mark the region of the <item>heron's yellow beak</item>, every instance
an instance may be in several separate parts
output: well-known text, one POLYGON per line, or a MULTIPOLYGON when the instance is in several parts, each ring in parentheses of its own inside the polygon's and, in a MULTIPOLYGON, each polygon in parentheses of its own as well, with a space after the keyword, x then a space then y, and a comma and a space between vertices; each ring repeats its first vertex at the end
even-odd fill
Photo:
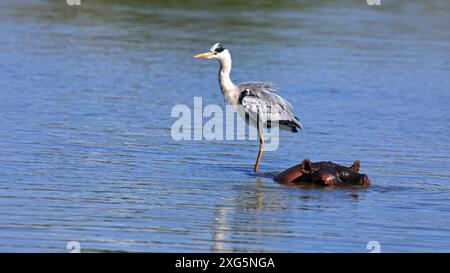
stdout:
POLYGON ((214 52, 209 52, 200 54, 194 56, 194 58, 209 58, 213 56, 214 54, 214 52))

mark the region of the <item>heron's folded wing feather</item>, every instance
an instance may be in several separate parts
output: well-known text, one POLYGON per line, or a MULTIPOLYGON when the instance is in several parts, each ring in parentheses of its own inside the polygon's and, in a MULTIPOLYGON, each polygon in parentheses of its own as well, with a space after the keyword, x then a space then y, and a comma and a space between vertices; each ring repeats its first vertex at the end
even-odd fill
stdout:
POLYGON ((246 113, 255 121, 259 115, 260 120, 264 122, 271 121, 289 121, 294 123, 297 127, 301 128, 301 124, 291 111, 291 104, 279 95, 274 93, 275 87, 269 83, 246 83, 239 85, 241 92, 243 91, 248 90, 247 95, 243 97, 241 103, 246 113))

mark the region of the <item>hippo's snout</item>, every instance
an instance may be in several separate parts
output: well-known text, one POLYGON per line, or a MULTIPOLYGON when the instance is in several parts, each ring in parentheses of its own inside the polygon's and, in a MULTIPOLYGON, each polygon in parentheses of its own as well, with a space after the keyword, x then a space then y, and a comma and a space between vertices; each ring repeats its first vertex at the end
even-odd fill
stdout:
POLYGON ((371 181, 367 175, 363 174, 362 176, 361 183, 362 185, 369 186, 371 185, 371 181))

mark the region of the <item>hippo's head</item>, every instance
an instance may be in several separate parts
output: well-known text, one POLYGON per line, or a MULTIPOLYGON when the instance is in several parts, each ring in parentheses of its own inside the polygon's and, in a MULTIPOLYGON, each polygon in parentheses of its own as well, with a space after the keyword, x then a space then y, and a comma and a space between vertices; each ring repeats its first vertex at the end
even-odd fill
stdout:
POLYGON ((359 160, 356 160, 353 165, 348 168, 342 168, 342 170, 340 170, 340 180, 344 182, 345 183, 353 185, 359 185, 370 186, 371 182, 369 178, 366 174, 360 174, 359 171, 360 167, 360 163, 359 160))
POLYGON ((300 165, 300 170, 301 174, 300 178, 302 183, 311 183, 318 184, 326 186, 333 186, 337 184, 338 176, 336 170, 327 166, 323 166, 319 168, 313 168, 313 163, 308 159, 304 159, 300 165))
POLYGON ((300 165, 300 169, 301 175, 299 178, 299 182, 319 184, 325 186, 350 185, 363 185, 367 186, 371 185, 371 182, 367 175, 359 173, 360 163, 357 159, 352 166, 348 167, 343 166, 335 164, 331 162, 321 162, 313 163, 308 159, 304 159, 300 165))

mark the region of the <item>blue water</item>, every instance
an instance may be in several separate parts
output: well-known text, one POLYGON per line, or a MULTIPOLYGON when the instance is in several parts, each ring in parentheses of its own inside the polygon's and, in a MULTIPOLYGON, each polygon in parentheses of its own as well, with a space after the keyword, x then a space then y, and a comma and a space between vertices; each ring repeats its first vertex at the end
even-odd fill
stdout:
POLYGON ((79 241, 83 252, 123 251, 194 252, 202 251, 365 252, 368 241, 379 241, 382 252, 450 251, 450 29, 450 3, 446 1, 382 1, 381 7, 370 7, 363 1, 264 1, 248 4, 232 1, 215 3, 202 1, 82 1, 81 7, 69 7, 63 0, 29 1, 1 1, 0 6, 0 214, 0 252, 67 252, 66 242, 79 241), (193 55, 204 52, 216 41, 221 41, 233 54, 232 78, 237 82, 254 80, 275 82, 304 124, 302 134, 281 133, 279 149, 263 154, 260 172, 279 172, 307 157, 314 161, 328 160, 349 165, 356 159, 361 160, 361 171, 369 175, 374 186, 364 189, 292 188, 277 184, 269 177, 254 176, 252 169, 258 147, 258 141, 176 141, 171 138, 171 108, 178 104, 193 105, 194 96, 203 97, 203 104, 224 104, 217 82, 218 64, 214 61, 192 59, 193 55))

